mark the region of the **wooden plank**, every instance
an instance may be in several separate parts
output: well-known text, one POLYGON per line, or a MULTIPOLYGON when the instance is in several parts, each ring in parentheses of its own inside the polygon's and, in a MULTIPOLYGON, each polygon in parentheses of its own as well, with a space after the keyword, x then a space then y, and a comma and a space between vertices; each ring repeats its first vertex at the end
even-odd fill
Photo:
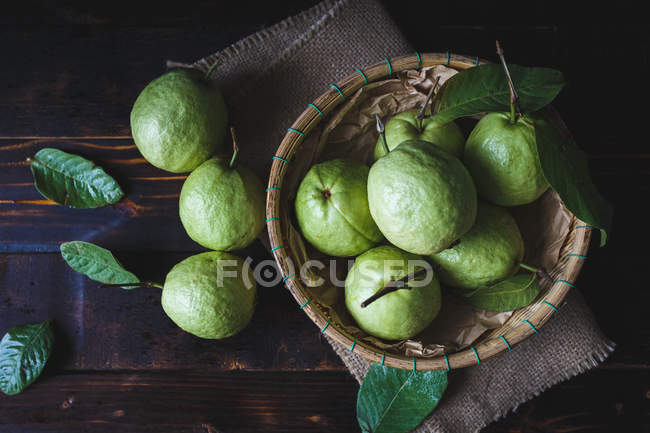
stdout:
MULTIPOLYGON (((247 12, 234 19, 228 19, 228 14, 214 16, 214 27, 120 27, 99 21, 67 27, 46 28, 34 27, 0 29, 0 38, 6 58, 12 59, 12 67, 0 69, 0 82, 10 83, 0 101, 0 137, 67 136, 129 136, 129 110, 140 90, 152 79, 164 72, 164 61, 168 59, 190 62, 220 49, 264 24, 272 23, 259 15, 247 12)), ((631 151, 642 151, 646 148, 638 137, 644 136, 644 111, 631 108, 636 106, 636 96, 648 90, 647 38, 642 27, 612 26, 595 33, 583 23, 533 26, 493 25, 453 25, 446 22, 432 23, 428 14, 413 14, 406 8, 388 4, 389 10, 414 46, 421 51, 447 51, 495 59, 494 39, 500 38, 511 63, 556 67, 564 72, 570 84, 554 103, 583 147, 591 151, 606 152, 620 145, 631 151), (608 76, 625 75, 625 80, 617 80, 615 91, 601 71, 608 71, 608 76), (618 59, 626 59, 619 72, 613 63, 618 59)), ((305 5, 283 5, 288 14, 305 5)), ((268 17, 281 17, 276 9, 268 17)), ((457 16, 466 16, 465 7, 457 16)))
MULTIPOLYGON (((182 370, 206 372, 229 370, 343 370, 342 363, 282 285, 258 288, 258 306, 251 324, 238 335, 224 340, 204 340, 183 332, 167 317, 160 305, 160 290, 153 288, 126 290, 119 288, 99 288, 99 284, 71 270, 57 254, 0 255, 0 336, 13 326, 54 318, 57 338, 52 362, 53 368, 70 370, 182 370)), ((162 282, 167 270, 189 254, 125 253, 117 254, 122 263, 143 279, 162 282)), ((266 257, 252 255, 255 263, 261 263, 266 257)))
MULTIPOLYGON (((227 431, 303 431, 353 431, 356 385, 343 373, 318 373, 320 384, 298 372, 277 378, 272 372, 234 380, 243 387, 235 393, 224 381, 214 380, 200 392, 194 385, 175 391, 189 380, 184 376, 173 376, 148 393, 134 393, 127 380, 140 375, 105 373, 88 376, 88 385, 76 387, 73 379, 82 375, 49 376, 62 368, 163 368, 206 372, 238 368, 298 370, 343 368, 324 342, 319 342, 318 333, 282 289, 265 289, 252 328, 227 342, 205 342, 183 335, 164 317, 155 291, 101 292, 61 266, 56 257, 7 255, 0 257, 0 333, 13 324, 56 316, 58 348, 43 380, 17 398, 0 397, 0 432, 87 431, 208 431, 228 427, 227 431), (236 400, 263 393, 263 405, 234 408, 236 400), (80 410, 66 402, 69 396, 81 396, 84 403, 80 410), (106 391, 94 377, 119 385, 106 391), (82 326, 75 323, 74 314, 83 315, 82 326), (288 340, 274 333, 280 327, 288 340)), ((512 63, 560 67, 571 83, 555 103, 582 147, 588 151, 598 187, 616 206, 616 221, 608 248, 593 249, 578 283, 606 334, 620 345, 604 369, 557 386, 491 427, 487 431, 649 431, 647 406, 648 330, 646 308, 650 299, 644 285, 649 234, 626 222, 626 215, 637 215, 639 199, 648 195, 648 175, 643 110, 634 110, 636 98, 648 90, 647 35, 644 27, 611 24, 594 31, 590 19, 556 26, 495 25, 453 25, 454 21, 472 22, 466 7, 437 9, 441 24, 432 24, 430 16, 387 3, 391 13, 419 51, 455 51, 494 59, 493 39, 500 38, 512 63)), ((0 17, 0 46, 12 66, 0 69, 0 78, 5 84, 0 102, 0 137, 69 136, 129 136, 128 113, 136 94, 150 80, 164 71, 164 59, 192 61, 256 29, 269 16, 266 8, 230 15, 203 5, 184 17, 176 8, 160 13, 137 8, 126 16, 115 9, 100 15, 72 5, 39 16, 27 5, 25 23, 3 13, 0 17), (145 22, 159 23, 161 17, 179 28, 124 28, 145 22), (74 26, 41 28, 41 23, 59 25, 62 20, 74 26)), ((124 167, 105 161, 111 172, 143 195, 131 199, 143 213, 135 219, 115 208, 89 211, 64 210, 36 203, 0 203, 0 247, 4 251, 55 251, 62 240, 88 239, 121 251, 119 257, 145 278, 162 278, 164 271, 187 254, 124 254, 129 250, 195 251, 197 247, 183 234, 170 198, 155 197, 173 194, 176 188, 142 184, 130 177, 135 166, 124 167)), ((13 169, 2 165, 0 200, 40 200, 30 185, 31 175, 4 175, 13 169)), ((485 22, 492 9, 473 11, 477 22, 485 22)), ((543 8, 536 8, 536 21, 553 22, 543 8)), ((281 19, 285 7, 303 6, 269 5, 281 19)), ((124 145, 123 141, 90 140, 94 144, 124 145)))
POLYGON ((159 22, 152 8, 130 5, 128 15, 109 10, 87 10, 87 5, 65 5, 49 13, 42 11, 36 15, 31 7, 24 18, 28 25, 21 25, 21 19, 7 14, 0 17, 7 25, 0 26, 0 48, 12 66, 0 69, 0 82, 7 83, 0 99, 0 137, 69 136, 130 136, 129 115, 133 102, 147 83, 166 71, 166 60, 191 62, 213 53, 262 28, 316 4, 317 0, 300 2, 251 6, 245 3, 233 8, 202 4, 187 8, 189 15, 179 14, 178 10, 164 12, 165 7, 158 4, 163 20, 159 22), (205 19, 203 26, 195 21, 197 16, 205 19))
POLYGON ((237 373, 214 376, 146 374, 126 374, 62 375, 44 379, 21 395, 11 398, 0 395, 0 433, 82 432, 90 430, 94 432, 144 432, 229 433, 242 432, 357 431, 354 415, 357 383, 347 373, 321 374, 237 373))
POLYGON ((142 29, 153 27, 161 28, 178 27, 190 28, 211 26, 220 32, 229 34, 238 28, 249 25, 251 28, 248 33, 253 32, 263 26, 268 26, 315 4, 319 0, 296 0, 273 4, 258 1, 252 8, 250 2, 236 2, 225 7, 218 3, 190 0, 183 3, 183 9, 171 3, 160 3, 154 8, 145 3, 135 2, 129 5, 129 13, 125 14, 123 9, 111 4, 92 4, 79 0, 68 0, 63 4, 44 3, 37 1, 28 0, 10 4, 0 16, 0 24, 6 27, 13 26, 24 28, 39 26, 89 26, 115 28, 123 28, 136 27, 142 29), (39 6, 38 12, 34 10, 34 2, 39 6))
POLYGON ((624 373, 596 370, 563 383, 552 388, 519 407, 505 418, 485 428, 482 433, 544 432, 553 433, 582 432, 596 433, 627 432, 647 432, 650 428, 650 406, 648 398, 648 386, 650 379, 649 371, 624 373))
MULTIPOLYGON (((111 249, 130 250, 184 251, 198 251, 202 249, 186 235, 178 217, 178 198, 185 176, 166 172, 153 167, 144 160, 131 139, 0 139, 0 169, 3 175, 0 181, 0 252, 58 252, 58 246, 62 241, 85 240, 100 243, 111 249), (54 147, 81 155, 95 162, 116 178, 125 190, 127 198, 116 205, 92 210, 78 210, 56 205, 46 200, 36 191, 26 159, 44 147, 54 147)), ((650 155, 645 153, 636 154, 592 152, 590 163, 596 185, 615 207, 618 216, 636 212, 637 198, 646 195, 650 174, 647 163, 650 155)), ((629 250, 628 242, 650 242, 650 231, 637 231, 635 227, 615 218, 615 229, 611 237, 612 249, 621 247, 629 250)))
MULTIPOLYGON (((346 372, 261 373, 255 372, 232 372, 215 375, 126 373, 45 375, 22 394, 12 397, 0 396, 0 432, 23 433, 67 432, 73 433, 91 430, 96 433, 122 431, 137 433, 152 432, 233 433, 256 432, 350 432, 359 431, 355 415, 357 384, 346 372)), ((598 433, 647 431, 650 423, 647 387, 650 377, 648 372, 626 372, 595 371, 559 385, 520 407, 505 419, 486 428, 485 433, 540 432, 565 432, 580 431, 598 433)), ((452 374, 449 380, 461 380, 452 374)))
POLYGON ((150 81, 167 70, 164 63, 167 59, 189 62, 215 51, 245 35, 239 32, 232 34, 204 29, 150 29, 110 27, 90 25, 52 28, 42 27, 0 30, 3 51, 12 60, 12 68, 1 68, 0 81, 12 84, 4 89, 0 108, 0 136, 126 136, 130 135, 129 116, 131 107, 141 89, 150 81))
MULTIPOLYGON (((143 162, 131 140, 47 140, 0 140, 0 160, 4 176, 0 191, 0 249, 13 252, 58 251, 60 242, 78 239, 92 241, 118 252, 143 251, 147 254, 130 254, 133 271, 162 279, 167 269, 187 254, 162 255, 161 251, 203 251, 187 237, 177 216, 177 195, 184 177, 163 172, 143 162), (94 210, 76 210, 45 203, 32 185, 30 170, 21 162, 44 146, 57 147, 83 155, 104 166, 127 190, 127 203, 94 210), (156 269, 155 264, 158 256, 164 265, 156 269)), ((650 234, 618 218, 608 245, 604 250, 594 247, 578 282, 608 336, 621 345, 611 361, 618 368, 647 366, 650 352, 647 343, 649 334, 642 307, 650 301, 646 291, 640 286, 645 277, 643 272, 647 258, 638 247, 650 242, 650 234), (630 311, 628 320, 622 321, 613 311, 630 311), (617 296, 612 296, 611 289, 597 288, 617 288, 617 296)), ((72 273, 56 256, 16 256, 5 259, 7 283, 3 287, 7 294, 23 292, 25 275, 36 275, 39 288, 33 298, 21 299, 22 310, 14 310, 11 305, 5 328, 17 323, 39 320, 38 314, 28 315, 32 304, 54 309, 67 326, 65 335, 77 335, 76 325, 83 328, 88 338, 103 338, 101 327, 113 322, 111 315, 100 315, 95 323, 90 315, 77 325, 66 314, 72 307, 56 311, 58 299, 68 300, 87 292, 98 297, 96 285, 72 273), (71 290, 51 298, 48 289, 53 281, 73 281, 66 289, 71 290), (48 299, 51 305, 41 300, 48 299)), ((595 154, 590 161, 598 186, 613 203, 619 215, 634 214, 638 197, 647 194, 648 173, 645 155, 595 154)), ((171 369, 176 361, 169 352, 166 359, 158 360, 152 355, 157 344, 173 349, 176 340, 165 340, 152 345, 139 359, 133 359, 129 349, 125 359, 105 360, 125 355, 111 355, 83 347, 83 341, 72 338, 76 359, 65 364, 71 368, 144 368, 153 364, 171 369), (79 358, 88 351, 88 359, 79 358)), ((121 347, 137 347, 148 330, 133 334, 125 326, 113 330, 108 351, 121 347)), ((295 354, 302 345, 311 345, 314 341, 310 322, 294 311, 292 301, 285 299, 283 304, 300 324, 299 336, 310 335, 304 340, 293 340, 290 351, 295 354)), ((270 353, 259 363, 254 362, 254 349, 251 345, 244 353, 243 368, 292 368, 290 361, 274 361, 270 353)), ((115 309, 124 307, 114 296, 127 296, 118 291, 103 294, 95 302, 112 315, 115 309)), ((321 364, 323 355, 318 351, 298 365, 297 369, 313 369, 321 364)), ((244 252, 262 260, 270 258, 260 244, 244 252)), ((138 291, 134 311, 142 311, 145 303, 154 301, 138 291)), ((147 310, 150 323, 159 323, 163 313, 159 310, 147 310)), ((340 368, 338 360, 325 348, 329 360, 323 368, 340 368)), ((204 365, 212 359, 191 356, 187 365, 204 365)), ((119 324, 132 323, 132 319, 123 310, 119 324)), ((226 359, 216 368, 233 368, 226 359)), ((266 336, 261 330, 256 334, 262 342, 266 336)), ((279 341, 282 330, 278 330, 275 341, 279 341)), ((85 306, 94 312, 97 306, 85 306)), ((288 323, 286 329, 292 329, 293 323, 288 323)), ((230 349, 239 350, 236 343, 230 349)))
MULTIPOLYGON (((203 340, 184 333, 169 320, 160 306, 160 293, 158 289, 100 289, 98 284, 69 269, 58 254, 0 255, 0 334, 15 325, 55 318, 57 333, 54 366, 68 370, 191 370, 204 372, 230 370, 343 370, 341 362, 284 287, 260 287, 258 307, 251 324, 237 336, 219 341, 203 340)), ((621 256, 614 259, 598 251, 593 251, 577 283, 607 336, 619 345, 607 364, 612 369, 650 369, 650 326, 645 318, 650 295, 644 288, 645 264, 650 258, 646 256, 621 256), (625 312, 626 320, 621 320, 620 312, 625 312)), ((143 279, 162 282, 167 271, 188 254, 174 253, 117 253, 119 260, 143 279)), ((265 252, 258 249, 249 251, 255 264, 268 258, 265 252)))
POLYGON ((185 176, 166 172, 153 167, 144 160, 131 140, 107 139, 93 140, 37 139, 33 140, 0 140, 0 168, 3 174, 0 184, 0 251, 57 251, 59 242, 73 240, 84 240, 102 243, 108 248, 196 251, 203 249, 187 236, 178 217, 178 199, 185 176), (96 209, 80 210, 57 205, 44 199, 33 186, 33 179, 26 158, 32 156, 42 147, 54 147, 86 157, 101 166, 118 181, 125 191, 127 197, 115 205, 96 209))
MULTIPOLYGON (((109 248, 196 251, 201 248, 187 237, 178 218, 178 197, 185 175, 178 175, 157 169, 146 162, 130 139, 36 139, 28 140, 0 139, 0 165, 3 175, 0 185, 0 251, 8 252, 23 251, 55 251, 61 241, 80 239, 105 241, 109 248), (81 155, 96 162, 117 179, 127 193, 126 199, 116 205, 93 210, 74 210, 45 201, 33 186, 31 173, 25 160, 44 147, 54 147, 81 155)), ((646 166, 650 154, 603 154, 595 153, 591 161, 595 181, 606 197, 612 201, 619 212, 633 211, 635 198, 644 194, 650 173, 646 166)), ((633 239, 631 226, 621 226, 621 230, 631 230, 618 239, 633 239)), ((640 236, 650 236, 644 232, 640 236)))

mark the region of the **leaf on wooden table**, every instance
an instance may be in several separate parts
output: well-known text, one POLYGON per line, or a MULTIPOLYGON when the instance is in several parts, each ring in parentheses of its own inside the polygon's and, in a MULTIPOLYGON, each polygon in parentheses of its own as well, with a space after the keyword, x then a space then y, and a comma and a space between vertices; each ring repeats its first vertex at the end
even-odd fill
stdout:
POLYGON ((0 342, 0 390, 7 395, 15 395, 20 393, 38 378, 42 372, 50 356, 54 340, 54 334, 50 320, 41 323, 17 326, 8 331, 0 342))
POLYGON ((38 151, 34 157, 30 159, 31 163, 30 167, 33 175, 36 189, 45 197, 58 203, 75 208, 94 208, 111 204, 118 202, 124 195, 123 191, 115 180, 92 162, 80 156, 67 153, 57 149, 45 148, 38 151))
MULTIPOLYGON (((499 64, 489 64, 463 70, 449 79, 445 83, 434 99, 433 106, 434 118, 442 122, 448 122, 458 118, 488 112, 510 110, 510 91, 503 67, 499 64)), ((515 65, 508 65, 510 74, 519 97, 519 106, 524 113, 536 111, 549 104, 557 95, 565 84, 563 75, 560 71, 548 68, 530 67, 515 65)))
POLYGON ((540 113, 535 120, 535 131, 538 154, 544 175, 553 190, 557 192, 568 210, 572 212, 576 217, 588 224, 601 230, 601 246, 605 246, 613 215, 613 209, 597 190, 592 181, 589 172, 586 155, 579 148, 571 136, 567 133, 561 133, 559 129, 545 113, 540 113))
MULTIPOLYGON (((85 275, 91 279, 106 284, 127 284, 140 282, 139 278, 134 274, 126 270, 113 255, 109 250, 100 247, 91 243, 80 241, 74 241, 63 243, 60 248, 62 257, 72 269, 85 275)), ((126 289, 130 289, 134 287, 123 287, 126 289)))
POLYGON ((465 295, 468 302, 474 307, 488 311, 499 312, 506 312, 522 308, 530 304, 537 296, 540 290, 537 279, 536 273, 520 273, 489 286, 479 288, 469 294, 465 295))
POLYGON ((360 427, 365 432, 380 433, 396 433, 407 432, 418 426, 426 416, 430 414, 439 402, 447 386, 447 374, 444 370, 426 371, 417 371, 397 369, 377 364, 373 364, 365 377, 358 394, 357 405, 357 417, 360 427))

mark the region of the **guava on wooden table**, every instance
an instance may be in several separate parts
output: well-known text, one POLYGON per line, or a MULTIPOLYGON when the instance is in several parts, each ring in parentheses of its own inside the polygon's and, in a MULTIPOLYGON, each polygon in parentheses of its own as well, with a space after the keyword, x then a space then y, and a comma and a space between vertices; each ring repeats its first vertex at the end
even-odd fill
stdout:
POLYGON ((161 303, 164 310, 171 320, 183 330, 199 337, 209 339, 222 339, 238 333, 250 322, 255 308, 256 292, 256 284, 250 268, 245 268, 241 258, 225 252, 213 251, 191 256, 175 265, 167 275, 163 288, 161 303))
POLYGON ((228 116, 225 102, 217 85, 198 70, 182 68, 172 70, 152 81, 140 93, 133 106, 130 116, 131 129, 135 144, 146 160, 158 168, 175 173, 189 172, 197 167, 220 150, 225 136, 228 116))
POLYGON ((265 205, 264 186, 252 171, 240 164, 231 164, 234 160, 229 161, 215 157, 206 161, 193 171, 185 181, 181 190, 179 202, 179 212, 181 221, 190 238, 204 247, 221 251, 229 251, 244 248, 254 241, 264 227, 265 213, 265 205))

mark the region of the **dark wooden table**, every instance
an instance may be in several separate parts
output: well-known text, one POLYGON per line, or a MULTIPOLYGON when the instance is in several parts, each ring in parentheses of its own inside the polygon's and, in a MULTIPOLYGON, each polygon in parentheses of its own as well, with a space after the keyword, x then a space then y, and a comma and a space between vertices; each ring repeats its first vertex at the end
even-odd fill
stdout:
MULTIPOLYGON (((160 281, 173 264, 201 249, 186 236, 177 217, 177 198, 184 178, 155 169, 142 159, 130 137, 129 110, 143 85, 163 72, 165 59, 191 62, 315 2, 236 4, 227 9, 204 2, 171 6, 91 7, 83 2, 64 2, 57 9, 45 2, 25 1, 0 18, 0 335, 14 325, 54 318, 57 338, 54 354, 41 378, 20 396, 0 396, 0 432, 155 432, 358 431, 355 416, 357 385, 311 323, 282 287, 261 289, 259 307, 250 326, 239 335, 222 341, 204 341, 180 331, 162 312, 158 289, 105 289, 70 270, 57 254, 61 241, 88 240, 114 250, 121 261, 143 278, 160 281), (25 158, 48 146, 76 152, 104 166, 124 186, 128 198, 116 206, 94 210, 74 210, 50 204, 35 191, 25 158)), ((451 51, 494 59, 493 39, 500 38, 512 63, 558 67, 570 82, 555 104, 588 156, 596 185, 615 206, 616 222, 606 249, 593 248, 578 283, 606 334, 618 344, 615 354, 600 367, 550 389, 484 431, 491 432, 649 432, 650 377, 648 309, 650 294, 647 288, 650 238, 641 205, 647 203, 650 183, 647 112, 638 101, 648 101, 648 26, 631 26, 610 9, 559 24, 542 3, 529 13, 535 25, 505 18, 490 5, 468 12, 464 6, 437 7, 429 14, 413 14, 400 2, 385 2, 395 19, 419 51, 451 51)), ((270 258, 259 243, 244 251, 258 261, 270 258)))

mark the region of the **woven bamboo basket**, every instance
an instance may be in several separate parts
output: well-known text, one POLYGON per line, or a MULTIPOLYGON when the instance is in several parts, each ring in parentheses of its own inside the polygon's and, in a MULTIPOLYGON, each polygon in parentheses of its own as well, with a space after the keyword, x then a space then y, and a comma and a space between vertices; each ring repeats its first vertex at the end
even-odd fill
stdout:
POLYGON ((461 70, 488 63, 478 58, 446 53, 414 53, 374 64, 347 77, 334 85, 309 105, 288 130, 281 143, 273 160, 267 191, 266 214, 271 250, 282 274, 284 283, 300 307, 325 335, 369 361, 403 369, 432 370, 442 369, 447 370, 476 365, 482 361, 513 349, 516 344, 539 332, 552 315, 561 311, 561 305, 568 291, 573 287, 583 264, 589 244, 592 227, 572 215, 568 235, 560 251, 560 258, 552 272, 554 283, 530 305, 517 311, 499 328, 493 330, 479 340, 475 345, 456 352, 435 357, 409 357, 385 351, 366 342, 355 339, 338 324, 328 318, 317 302, 312 302, 309 292, 291 266, 293 251, 284 247, 293 204, 288 202, 282 193, 283 180, 292 159, 306 136, 344 100, 366 84, 385 79, 401 71, 414 70, 430 66, 441 65, 461 70))

